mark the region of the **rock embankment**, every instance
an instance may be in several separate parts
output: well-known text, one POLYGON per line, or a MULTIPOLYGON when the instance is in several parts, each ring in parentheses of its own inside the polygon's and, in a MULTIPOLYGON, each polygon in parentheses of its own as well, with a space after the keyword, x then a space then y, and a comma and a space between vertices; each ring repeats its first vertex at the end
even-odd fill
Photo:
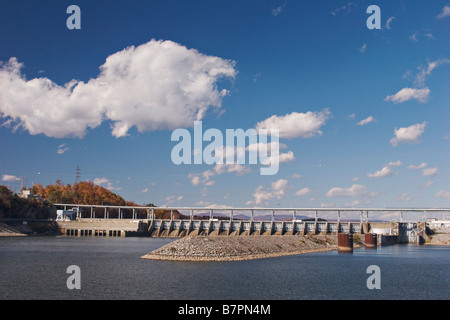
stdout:
POLYGON ((428 238, 426 242, 426 244, 435 245, 450 245, 450 227, 438 227, 431 229, 429 233, 427 234, 428 238))
POLYGON ((165 260, 188 261, 232 261, 256 259, 280 256, 333 250, 337 249, 337 237, 328 235, 286 235, 280 236, 274 235, 272 236, 202 236, 192 237, 188 236, 179 239, 149 253, 141 257, 144 259, 165 260))
POLYGON ((5 224, 1 222, 0 223, 0 237, 5 236, 9 237, 14 236, 24 236, 26 235, 22 233, 16 229, 5 224))

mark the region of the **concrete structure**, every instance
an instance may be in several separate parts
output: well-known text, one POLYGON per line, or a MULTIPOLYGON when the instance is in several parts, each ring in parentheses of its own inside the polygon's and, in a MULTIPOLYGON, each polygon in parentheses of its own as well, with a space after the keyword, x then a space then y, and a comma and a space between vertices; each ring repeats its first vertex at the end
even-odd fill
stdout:
POLYGON ((364 242, 366 248, 376 248, 377 246, 377 234, 371 233, 366 233, 364 239, 365 239, 364 242))
POLYGON ((69 236, 81 236, 79 237, 88 236, 111 237, 142 236, 147 236, 147 228, 148 224, 138 220, 124 220, 110 219, 106 220, 98 219, 79 219, 75 221, 57 221, 62 234, 69 236))
POLYGON ((170 207, 137 207, 63 204, 55 204, 65 209, 75 206, 77 214, 77 221, 60 225, 63 234, 82 236, 139 236, 162 237, 181 237, 191 235, 224 235, 228 236, 251 235, 337 234, 341 233, 354 234, 362 234, 371 233, 378 234, 377 244, 382 245, 395 243, 424 243, 426 236, 426 222, 407 222, 403 221, 404 214, 410 212, 449 212, 450 209, 378 209, 356 208, 230 208, 220 209, 216 208, 170 207), (400 216, 400 221, 386 222, 369 222, 369 212, 394 212, 398 212, 400 216), (163 210, 171 212, 188 212, 190 219, 172 219, 155 219, 155 210, 163 210), (360 221, 342 222, 341 217, 341 212, 360 212, 360 221), (337 221, 324 221, 319 218, 319 212, 333 212, 337 213, 337 221), (301 221, 297 219, 297 212, 314 212, 314 220, 301 221), (255 212, 270 212, 270 221, 256 221, 255 212), (292 214, 292 219, 288 221, 277 221, 275 215, 280 212, 292 214), (250 213, 249 219, 234 219, 235 212, 245 212, 250 213), (228 211, 229 217, 219 219, 215 217, 214 213, 228 211), (195 212, 206 213, 210 217, 201 220, 196 218, 195 212), (111 219, 108 212, 112 209, 116 210, 118 219, 111 219), (132 219, 124 219, 124 210, 131 214, 132 219), (101 219, 95 216, 99 210, 103 213, 101 219), (83 212, 88 214, 89 218, 83 217, 83 212))
POLYGON ((68 221, 75 220, 77 212, 73 210, 57 210, 57 214, 56 221, 68 221))
POLYGON ((435 218, 430 218, 428 219, 427 220, 427 225, 431 228, 448 227, 450 227, 450 220, 438 220, 435 218))
POLYGON ((353 251, 353 235, 350 233, 339 233, 338 236, 338 252, 352 253, 353 251))

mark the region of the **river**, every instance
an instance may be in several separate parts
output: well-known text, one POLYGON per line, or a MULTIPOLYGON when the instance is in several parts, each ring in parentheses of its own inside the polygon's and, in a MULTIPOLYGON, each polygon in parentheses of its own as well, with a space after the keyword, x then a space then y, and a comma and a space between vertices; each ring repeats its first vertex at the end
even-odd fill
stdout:
POLYGON ((236 262, 182 262, 143 260, 141 256, 174 240, 165 238, 144 238, 50 237, 0 237, 0 300, 30 299, 53 300, 63 299, 152 300, 260 300, 351 299, 359 300, 386 299, 392 300, 403 299, 450 299, 450 279, 448 275, 450 260, 450 247, 440 246, 394 245, 371 250, 363 248, 354 249, 353 254, 344 254, 333 251, 236 262), (66 283, 71 274, 66 271, 71 264, 79 267, 81 289, 68 289, 66 283), (372 275, 366 271, 371 264, 379 267, 380 289, 368 289, 366 281, 372 275))

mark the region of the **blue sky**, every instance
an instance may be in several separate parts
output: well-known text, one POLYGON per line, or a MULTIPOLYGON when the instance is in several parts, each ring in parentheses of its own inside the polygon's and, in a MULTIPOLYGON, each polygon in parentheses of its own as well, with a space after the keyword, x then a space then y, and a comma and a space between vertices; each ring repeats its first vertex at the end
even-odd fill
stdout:
POLYGON ((0 183, 18 188, 22 176, 30 187, 32 183, 53 184, 57 179, 73 184, 78 166, 83 180, 93 181, 139 204, 152 203, 171 206, 374 207, 450 207, 450 125, 449 121, 450 29, 450 2, 444 1, 86 1, 5 1, 0 2, 0 122, 0 183), (171 133, 177 128, 192 129, 194 119, 201 119, 205 128, 230 129, 247 129, 269 124, 268 118, 292 133, 280 135, 281 151, 287 155, 277 174, 272 176, 260 176, 259 165, 219 168, 212 165, 174 165, 171 160, 171 133), (73 3, 81 8, 81 30, 68 30, 66 8, 73 3), (374 3, 381 9, 381 29, 368 29, 366 8, 374 3))

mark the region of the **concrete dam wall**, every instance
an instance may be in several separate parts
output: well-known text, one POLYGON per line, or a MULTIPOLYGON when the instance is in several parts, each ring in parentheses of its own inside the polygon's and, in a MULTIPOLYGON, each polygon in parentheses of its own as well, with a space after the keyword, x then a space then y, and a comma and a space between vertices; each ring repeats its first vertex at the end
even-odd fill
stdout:
POLYGON ((339 223, 340 222, 308 221, 297 222, 289 221, 253 221, 207 220, 153 220, 149 222, 148 230, 149 236, 156 237, 180 237, 190 235, 224 235, 228 236, 251 235, 285 235, 308 234, 324 234, 351 233, 365 233, 369 232, 370 225, 367 223, 357 223, 353 222, 339 223))
POLYGON ((186 236, 207 236, 211 235, 230 236, 253 235, 257 236, 284 235, 327 234, 337 234, 341 233, 356 234, 365 234, 372 233, 376 229, 392 230, 390 235, 378 236, 380 244, 411 243, 424 243, 426 227, 425 223, 401 222, 372 223, 368 222, 339 222, 317 221, 259 221, 237 220, 174 220, 164 219, 142 220, 108 219, 80 219, 76 221, 64 221, 58 222, 62 234, 73 236, 92 236, 127 237, 132 236, 155 237, 167 237, 178 238, 186 236))

